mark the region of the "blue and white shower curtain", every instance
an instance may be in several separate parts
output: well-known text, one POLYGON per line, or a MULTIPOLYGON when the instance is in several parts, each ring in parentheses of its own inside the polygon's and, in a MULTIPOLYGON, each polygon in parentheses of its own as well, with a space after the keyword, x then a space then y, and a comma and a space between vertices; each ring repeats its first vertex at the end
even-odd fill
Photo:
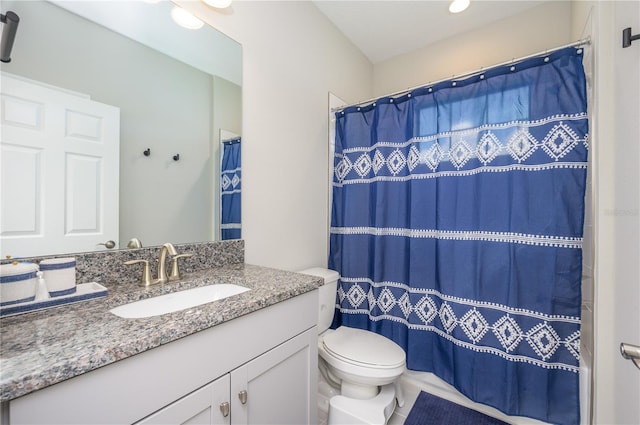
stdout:
POLYGON ((422 88, 397 98, 383 98, 368 106, 347 108, 337 113, 329 267, 340 272, 335 327, 341 325, 371 330, 390 338, 405 349, 409 369, 432 372, 475 401, 495 407, 508 414, 531 417, 558 424, 579 424, 578 376, 579 372, 582 240, 588 144, 586 86, 580 49, 568 48, 511 66, 492 69, 481 75, 422 88))
POLYGON ((235 138, 223 142, 223 150, 221 162, 221 240, 237 239, 241 238, 241 138, 235 138))

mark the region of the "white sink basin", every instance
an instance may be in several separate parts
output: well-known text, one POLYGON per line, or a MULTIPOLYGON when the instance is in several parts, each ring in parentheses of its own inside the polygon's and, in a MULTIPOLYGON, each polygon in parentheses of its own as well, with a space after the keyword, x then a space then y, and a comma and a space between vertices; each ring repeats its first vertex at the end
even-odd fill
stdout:
POLYGON ((244 292, 250 289, 234 284, 215 284, 213 285, 205 286, 181 291, 142 300, 116 307, 110 310, 111 313, 123 318, 142 318, 156 316, 174 312, 204 304, 244 292))

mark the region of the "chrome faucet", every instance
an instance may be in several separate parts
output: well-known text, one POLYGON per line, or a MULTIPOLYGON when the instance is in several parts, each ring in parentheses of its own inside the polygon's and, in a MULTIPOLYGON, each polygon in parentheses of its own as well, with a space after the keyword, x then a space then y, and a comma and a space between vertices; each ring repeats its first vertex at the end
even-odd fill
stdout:
POLYGON ((166 268, 166 259, 167 253, 173 256, 178 254, 175 248, 171 243, 167 242, 161 247, 159 257, 158 264, 157 279, 152 283, 166 283, 168 280, 166 268))
POLYGON ((177 251, 172 243, 166 243, 161 246, 159 254, 157 275, 157 279, 152 279, 150 269, 149 261, 140 259, 136 260, 125 261, 124 264, 131 265, 139 263, 143 263, 143 271, 139 286, 147 287, 153 285, 170 281, 180 280, 180 273, 178 265, 178 260, 181 258, 190 257, 194 254, 185 254, 177 255, 177 251), (167 254, 172 255, 173 259, 170 275, 167 274, 167 254))

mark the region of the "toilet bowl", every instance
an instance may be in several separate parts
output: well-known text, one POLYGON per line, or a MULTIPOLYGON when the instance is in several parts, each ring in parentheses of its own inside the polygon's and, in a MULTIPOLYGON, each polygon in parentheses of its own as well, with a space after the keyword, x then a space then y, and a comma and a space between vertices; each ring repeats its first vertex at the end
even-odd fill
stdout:
POLYGON ((318 341, 318 352, 332 375, 340 380, 341 395, 357 399, 370 399, 377 395, 381 386, 393 383, 405 370, 405 353, 399 346, 383 336, 368 331, 346 327, 340 327, 335 330, 327 330, 320 335, 318 341))
POLYGON ((334 271, 320 268, 306 269, 300 273, 323 277, 325 284, 319 288, 319 335, 318 339, 319 371, 326 382, 338 390, 339 395, 334 395, 329 399, 328 425, 349 424, 385 425, 394 410, 397 403, 402 406, 403 402, 396 382, 405 369, 405 353, 397 344, 381 335, 365 330, 339 326, 336 330, 329 329, 335 309, 338 273, 334 271))

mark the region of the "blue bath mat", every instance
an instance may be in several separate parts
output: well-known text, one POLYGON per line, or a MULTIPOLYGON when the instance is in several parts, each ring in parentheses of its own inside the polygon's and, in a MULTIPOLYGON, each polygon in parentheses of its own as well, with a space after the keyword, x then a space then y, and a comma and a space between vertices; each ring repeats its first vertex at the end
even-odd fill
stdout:
POLYGON ((425 392, 421 391, 415 403, 405 421, 403 425, 509 425, 509 424, 476 411, 456 404, 425 392))

